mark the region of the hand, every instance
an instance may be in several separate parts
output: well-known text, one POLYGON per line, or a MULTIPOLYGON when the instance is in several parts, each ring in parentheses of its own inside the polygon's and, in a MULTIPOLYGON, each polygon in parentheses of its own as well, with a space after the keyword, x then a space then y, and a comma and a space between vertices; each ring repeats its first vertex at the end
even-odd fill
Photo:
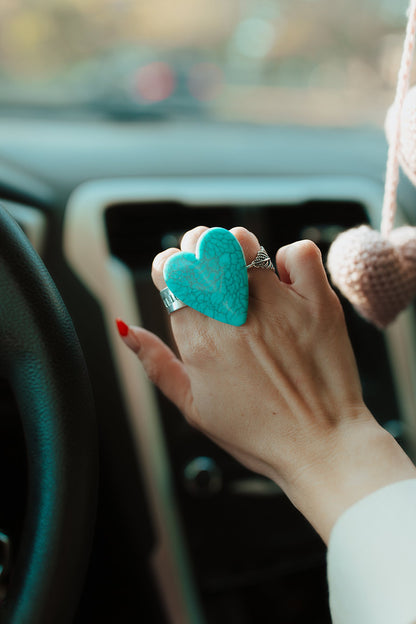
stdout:
MULTIPOLYGON (((149 377, 179 409, 191 425, 203 432, 247 467, 272 479, 281 487, 326 541, 337 517, 356 500, 387 483, 416 476, 416 469, 391 436, 378 425, 364 404, 356 364, 347 333, 341 304, 328 282, 318 248, 311 241, 301 241, 280 249, 275 257, 278 276, 270 270, 253 269, 249 271, 249 308, 246 325, 235 327, 217 322, 187 307, 171 314, 172 328, 181 359, 154 335, 141 328, 129 328, 124 341, 138 354, 149 377)), ((233 228, 232 232, 240 242, 248 264, 253 260, 260 246, 256 236, 243 228, 233 228)), ((171 248, 155 257, 152 273, 153 281, 159 290, 165 287, 163 269, 166 259, 180 250, 171 248)), ((194 253, 199 238, 208 228, 200 227, 185 233, 180 249, 194 253)))

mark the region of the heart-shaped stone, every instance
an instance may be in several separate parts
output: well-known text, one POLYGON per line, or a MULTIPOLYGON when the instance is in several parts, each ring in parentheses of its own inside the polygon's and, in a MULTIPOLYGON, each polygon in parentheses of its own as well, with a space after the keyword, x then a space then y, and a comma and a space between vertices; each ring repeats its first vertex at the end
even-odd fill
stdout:
MULTIPOLYGON (((400 126, 399 161, 402 168, 405 173, 414 185, 416 185, 416 86, 412 86, 407 93, 403 103, 400 121, 400 126)), ((392 105, 389 110, 386 117, 385 126, 386 134, 388 142, 391 143, 395 125, 397 113, 396 105, 392 105)))
POLYGON ((207 316, 231 325, 239 326, 245 323, 247 317, 248 303, 248 277, 244 254, 239 242, 228 230, 221 228, 211 228, 200 238, 195 255, 188 252, 180 252, 170 257, 165 264, 164 277, 168 288, 182 301, 192 308, 207 316))
POLYGON ((328 255, 327 264, 333 282, 357 309, 360 314, 380 328, 387 326, 411 301, 416 293, 416 228, 406 226, 395 229, 387 239, 367 225, 348 230, 339 235, 332 244, 328 255))

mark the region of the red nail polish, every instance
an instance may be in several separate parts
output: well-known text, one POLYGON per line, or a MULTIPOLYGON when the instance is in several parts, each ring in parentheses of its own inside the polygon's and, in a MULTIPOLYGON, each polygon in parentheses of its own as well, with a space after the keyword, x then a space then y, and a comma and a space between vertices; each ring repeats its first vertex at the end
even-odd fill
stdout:
POLYGON ((117 326, 120 336, 123 337, 127 336, 129 329, 128 325, 123 321, 121 319, 117 318, 116 321, 117 326))

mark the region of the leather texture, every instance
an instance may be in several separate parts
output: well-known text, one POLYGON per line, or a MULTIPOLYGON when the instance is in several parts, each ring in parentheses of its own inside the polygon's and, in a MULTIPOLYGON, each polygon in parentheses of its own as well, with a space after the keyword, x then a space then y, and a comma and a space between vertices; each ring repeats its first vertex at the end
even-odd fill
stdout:
POLYGON ((91 392, 85 363, 73 325, 60 296, 44 265, 23 233, 4 208, 0 207, 0 376, 8 379, 14 391, 23 425, 28 459, 28 500, 22 539, 11 581, 7 602, 0 611, 0 623, 5 624, 65 624, 73 621, 82 588, 91 545, 94 526, 98 475, 97 433, 91 392))

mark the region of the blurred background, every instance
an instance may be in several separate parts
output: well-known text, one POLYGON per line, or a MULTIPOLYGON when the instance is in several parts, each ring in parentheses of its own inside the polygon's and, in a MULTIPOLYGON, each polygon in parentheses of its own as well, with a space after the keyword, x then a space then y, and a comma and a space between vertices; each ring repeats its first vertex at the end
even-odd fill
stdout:
POLYGON ((319 125, 383 124, 387 107, 392 103, 404 34, 408 0, 0 0, 0 110, 67 115, 103 115, 121 119, 160 118, 166 116, 204 116, 233 121, 319 125))

